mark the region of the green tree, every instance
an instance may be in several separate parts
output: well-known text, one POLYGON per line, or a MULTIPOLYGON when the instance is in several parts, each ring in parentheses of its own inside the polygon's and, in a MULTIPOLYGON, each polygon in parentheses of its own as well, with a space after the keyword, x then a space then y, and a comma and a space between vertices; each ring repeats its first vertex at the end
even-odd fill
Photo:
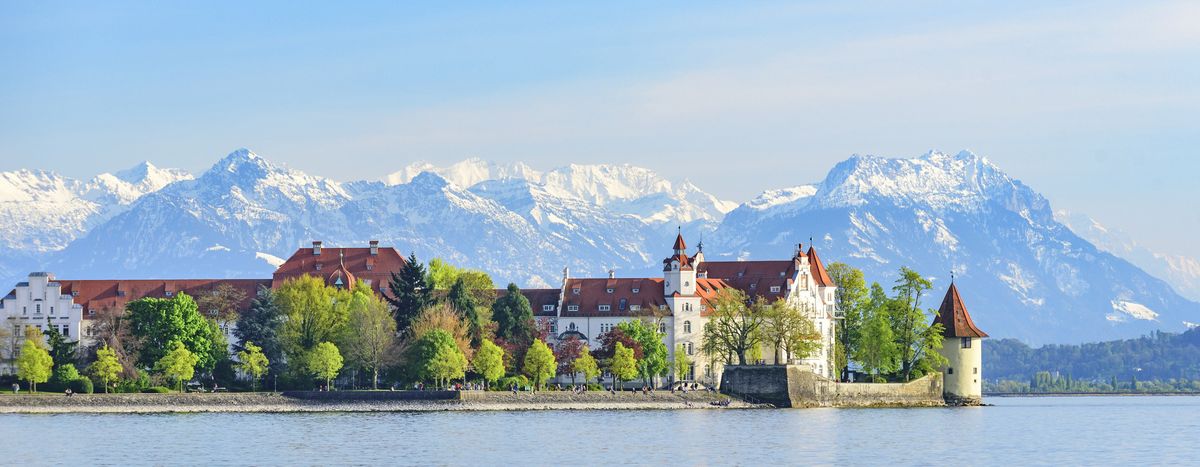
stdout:
POLYGON ((575 359, 572 365, 572 371, 583 375, 586 382, 596 379, 600 374, 599 366, 596 360, 591 354, 586 344, 582 350, 581 355, 575 359))
POLYGON ((746 366, 748 352, 760 345, 762 336, 760 331, 764 318, 761 314, 751 312, 747 304, 748 299, 745 293, 730 287, 718 292, 711 305, 712 315, 704 327, 702 349, 706 354, 716 356, 720 361, 731 362, 736 355, 738 364, 746 366))
POLYGON ((177 340, 169 344, 169 350, 155 363, 154 368, 170 380, 177 383, 179 391, 183 392, 183 382, 193 378, 195 368, 198 363, 199 359, 193 352, 189 351, 183 343, 177 340))
POLYGON ((870 305, 865 315, 860 342, 853 357, 862 365, 864 372, 871 374, 876 381, 880 380, 880 375, 894 372, 898 369, 899 354, 894 337, 886 306, 890 301, 879 284, 873 284, 870 305))
POLYGON ((477 347, 485 337, 485 323, 482 322, 475 297, 468 287, 464 279, 460 275, 450 287, 447 299, 449 304, 467 324, 473 347, 477 347))
POLYGON ((782 299, 770 302, 760 299, 751 306, 750 312, 765 317, 760 328, 762 339, 773 346, 775 362, 791 361, 794 355, 806 358, 821 347, 821 337, 814 324, 806 312, 802 312, 797 306, 791 305, 782 299))
POLYGON ((686 352, 685 347, 681 344, 677 344, 674 355, 673 366, 676 379, 680 381, 690 379, 688 378, 692 363, 686 352))
POLYGON ((239 315, 233 335, 238 339, 237 349, 245 350, 245 343, 251 342, 258 346, 270 363, 268 373, 278 376, 284 371, 283 347, 279 337, 282 325, 283 317, 274 299, 274 292, 269 288, 262 286, 247 310, 239 315))
POLYGON ((311 375, 325 382, 325 386, 328 390, 332 380, 336 377, 343 366, 343 359, 336 345, 330 342, 321 342, 312 349, 307 360, 307 366, 311 375))
POLYGON ((630 320, 618 323, 617 327, 640 344, 642 351, 642 356, 638 361, 638 373, 641 379, 648 385, 653 385, 653 377, 665 375, 669 369, 668 356, 668 350, 663 340, 663 336, 656 327, 652 326, 641 320, 630 320))
POLYGON ((413 321, 419 313, 434 302, 432 285, 427 277, 424 265, 417 260, 415 253, 411 253, 400 272, 392 272, 388 287, 389 294, 384 294, 392 308, 397 324, 397 329, 401 332, 407 331, 413 321))
POLYGON ((505 341, 522 344, 532 339, 534 334, 534 319, 532 309, 527 299, 516 284, 510 282, 504 296, 496 299, 492 306, 492 317, 497 326, 496 335, 505 341))
POLYGON ((289 365, 301 376, 311 368, 306 361, 316 346, 323 342, 336 342, 344 335, 351 302, 351 291, 328 286, 319 278, 307 274, 286 281, 276 290, 274 296, 276 304, 283 315, 283 324, 280 335, 289 365))
POLYGON ((106 345, 97 350, 97 359, 89 367, 89 373, 104 383, 105 393, 108 393, 111 382, 116 380, 122 370, 122 366, 119 361, 114 350, 106 345))
POLYGON ((638 372, 637 363, 632 349, 625 347, 622 343, 617 342, 614 349, 614 353, 609 366, 609 372, 614 376, 614 387, 619 387, 621 382, 630 380, 638 376, 638 372))
POLYGON ((422 334, 411 347, 412 355, 409 360, 416 365, 415 372, 420 379, 434 382, 437 387, 445 387, 450 380, 464 377, 468 362, 466 355, 459 348, 453 335, 448 331, 439 328, 430 330, 422 334))
POLYGON ((238 352, 238 367, 251 377, 252 391, 257 391, 257 384, 268 370, 270 362, 267 356, 263 353, 261 348, 252 342, 244 342, 242 350, 238 352))
POLYGON ((490 385, 504 376, 503 350, 498 346, 489 340, 484 340, 481 344, 479 349, 476 353, 472 362, 475 371, 481 375, 486 383, 490 385))
POLYGON ((541 388, 543 383, 556 375, 557 364, 553 353, 546 343, 536 338, 526 353, 523 365, 523 371, 525 375, 532 379, 535 391, 541 388))
POLYGON ((221 283, 208 293, 197 296, 195 300, 200 311, 205 317, 218 323, 220 329, 228 328, 227 324, 237 319, 239 314, 239 308, 247 297, 245 292, 228 283, 221 283))
POLYGON ((76 350, 78 342, 69 340, 69 336, 65 336, 61 334, 56 326, 51 325, 42 333, 47 337, 46 342, 48 346, 48 350, 54 362, 54 365, 60 367, 64 365, 71 364, 76 360, 77 355, 76 350))
POLYGON ((372 372, 372 388, 377 389, 380 372, 392 361, 396 340, 396 324, 390 313, 389 305, 365 287, 357 287, 353 293, 345 347, 350 361, 354 366, 372 372))
POLYGON ((127 303, 127 320, 132 336, 138 341, 138 363, 144 367, 153 367, 171 348, 173 342, 178 342, 185 346, 197 359, 196 367, 206 371, 214 369, 218 361, 227 356, 227 349, 219 344, 223 341, 223 336, 215 324, 200 314, 196 304, 191 297, 181 291, 170 299, 144 298, 127 303))
POLYGON ((862 271, 839 261, 828 265, 827 271, 837 288, 835 292, 835 307, 840 313, 842 317, 838 322, 837 345, 835 368, 841 368, 841 376, 843 380, 849 377, 849 358, 857 354, 862 335, 862 330, 865 320, 865 311, 869 302, 869 293, 862 271))
POLYGON ((930 326, 931 318, 921 307, 921 300, 925 291, 932 287, 932 283, 918 273, 906 267, 902 267, 893 291, 897 294, 888 307, 895 339, 900 355, 900 370, 903 381, 910 381, 916 369, 918 374, 937 366, 941 357, 936 350, 941 348, 941 324, 930 326))
POLYGON ((42 340, 41 334, 31 334, 27 332, 27 337, 22 345, 20 354, 17 359, 17 373, 19 379, 29 382, 31 392, 36 392, 36 384, 48 381, 51 375, 54 363, 42 340))

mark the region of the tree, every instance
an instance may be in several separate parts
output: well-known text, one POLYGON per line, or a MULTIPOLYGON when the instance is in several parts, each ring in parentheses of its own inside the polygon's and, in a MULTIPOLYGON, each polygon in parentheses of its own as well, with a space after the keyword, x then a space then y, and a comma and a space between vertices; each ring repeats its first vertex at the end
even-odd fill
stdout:
POLYGON ((187 349, 183 342, 177 340, 171 342, 169 345, 170 350, 165 353, 154 365, 155 370, 159 372, 173 382, 177 382, 179 391, 183 392, 183 382, 192 379, 194 375, 194 371, 199 359, 194 353, 187 349))
POLYGON ((365 287, 358 287, 353 293, 346 342, 347 357, 354 366, 372 372, 372 388, 377 390, 380 371, 390 363, 396 340, 396 324, 390 313, 389 305, 365 287))
POLYGON ((239 314, 239 306, 246 300, 246 293, 232 285, 228 283, 221 283, 209 293, 201 295, 196 298, 197 305, 202 314, 219 324, 222 329, 226 328, 228 323, 237 319, 239 314))
POLYGON ((571 370, 574 373, 583 374, 585 382, 596 378, 600 375, 600 371, 598 363, 588 350, 586 344, 582 349, 579 357, 574 360, 571 370))
POLYGON ((686 353, 684 346, 681 344, 677 344, 674 355, 673 368, 676 380, 686 380, 691 368, 691 360, 686 353))
POLYGON ((54 364, 53 360, 42 341, 42 335, 35 333, 31 334, 27 332, 27 336, 21 348, 21 352, 17 359, 17 371, 19 379, 29 382, 31 392, 36 392, 36 384, 48 381, 51 375, 54 364))
POLYGON ((576 372, 572 371, 575 360, 580 357, 586 352, 586 346, 576 335, 572 335, 556 345, 554 351, 554 356, 558 364, 558 374, 570 374, 573 386, 576 382, 576 372))
POLYGON ((630 320, 619 323, 617 327, 640 344, 643 353, 638 360, 638 372, 641 379, 648 385, 653 385, 653 377, 665 375, 669 369, 668 358, 668 349, 663 341, 663 337, 656 327, 651 326, 641 320, 630 320))
POLYGON ((472 346, 478 346, 481 341, 486 338, 485 333, 486 328, 480 317, 475 297, 467 287, 466 281, 460 276, 452 285, 447 296, 447 300, 449 304, 467 324, 469 333, 471 337, 472 346))
POLYGON ((68 340, 68 337, 60 333, 56 326, 51 325, 42 333, 47 337, 46 342, 49 348, 49 352, 54 362, 55 366, 61 366, 74 363, 77 356, 76 349, 79 342, 68 340))
POLYGON ((336 345, 330 342, 321 342, 312 349, 307 360, 307 367, 311 375, 325 382, 325 388, 328 389, 332 380, 336 377, 343 366, 343 359, 336 345))
POLYGON ((426 275, 425 267, 417 259, 415 253, 411 253, 400 272, 392 272, 388 287, 389 293, 384 296, 392 307, 398 330, 403 333, 409 328, 414 318, 423 310, 434 302, 432 294, 433 288, 426 275))
POLYGON ((444 329, 433 329, 420 336, 411 348, 413 355, 409 358, 416 366, 416 372, 421 380, 432 380, 437 387, 444 387, 450 380, 464 377, 468 359, 458 347, 453 336, 444 329))
POLYGON ((280 309, 276 304, 273 291, 266 287, 261 287, 247 310, 238 316, 237 324, 234 330, 234 335, 238 341, 237 349, 246 350, 245 343, 254 343, 269 362, 268 373, 278 376, 284 370, 283 347, 279 337, 283 319, 280 309))
POLYGON ((617 342, 614 348, 614 355, 609 366, 609 372, 614 376, 614 387, 618 387, 621 382, 630 380, 637 377, 638 371, 636 359, 634 357, 633 350, 626 347, 621 343, 617 342))
POLYGON ((835 292, 835 306, 843 318, 838 321, 837 344, 837 359, 835 368, 842 368, 841 376, 844 381, 849 375, 849 358, 857 353, 865 320, 864 313, 869 300, 868 291, 862 271, 839 261, 828 265, 827 271, 837 288, 835 292))
POLYGON ((106 345, 97 350, 97 359, 90 365, 88 369, 91 374, 103 382, 105 389, 105 393, 108 393, 111 382, 117 379, 122 369, 114 350, 106 345))
POLYGON ((94 343, 87 353, 92 354, 106 346, 113 352, 121 366, 121 376, 132 378, 136 376, 137 370, 136 342, 130 331, 125 310, 111 306, 104 306, 96 310, 95 316, 91 318, 92 324, 92 335, 94 343))
POLYGON ((509 341, 523 344, 533 338, 534 330, 534 319, 532 309, 527 299, 516 284, 510 283, 507 288, 504 296, 496 299, 492 306, 492 319, 496 321, 497 328, 496 333, 499 338, 509 341))
POLYGON ((898 366, 899 354, 892 331, 891 325, 886 307, 889 301, 885 295, 880 298, 883 293, 882 288, 875 283, 872 287, 872 300, 864 319, 860 343, 853 357, 862 365, 864 372, 873 375, 873 379, 878 381, 881 374, 891 373, 897 370, 898 366))
POLYGON ((307 274, 286 281, 276 290, 274 296, 276 304, 283 315, 283 324, 280 336, 289 363, 298 373, 311 369, 305 362, 317 345, 324 342, 334 342, 344 335, 351 301, 351 291, 328 286, 319 278, 307 274))
POLYGON ((196 304, 188 294, 180 292, 170 299, 144 298, 130 302, 126 305, 128 322, 131 333, 138 342, 138 362, 144 367, 153 367, 171 348, 174 342, 180 342, 198 359, 195 366, 203 370, 212 370, 220 359, 226 356, 228 350, 218 344, 224 340, 215 324, 206 319, 199 312, 196 304))
POLYGON ((410 343, 419 341, 426 333, 435 330, 442 330, 447 332, 452 338, 460 352, 469 359, 473 354, 468 327, 448 305, 442 304, 435 304, 422 311, 413 321, 408 331, 410 343))
POLYGON ((921 308, 921 300, 924 292, 932 287, 932 283, 917 272, 903 266, 893 291, 897 294, 888 307, 895 339, 900 355, 900 369, 904 381, 910 381, 914 370, 921 362, 923 369, 934 367, 941 356, 935 351, 941 347, 941 324, 929 325, 931 320, 921 308))
POLYGON ((549 348, 546 343, 540 340, 535 340, 529 349, 526 353, 523 364, 523 370, 524 374, 532 379, 534 384, 534 392, 541 388, 543 382, 552 378, 556 375, 557 366, 553 352, 549 348))
POLYGON ((15 338, 12 331, 9 330, 8 326, 0 326, 0 362, 10 362, 13 358, 13 351, 16 346, 15 338))
POLYGON ((268 370, 270 362, 267 356, 263 353, 261 348, 252 342, 247 341, 242 344, 243 350, 238 352, 238 367, 251 377, 252 391, 256 391, 258 382, 268 370))
POLYGON ((764 317, 758 313, 752 313, 747 304, 747 296, 737 289, 727 288, 718 292, 712 303, 713 313, 704 328, 702 349, 709 355, 724 355, 726 361, 732 360, 732 356, 736 356, 739 365, 747 365, 747 354, 751 349, 759 346, 761 338, 760 330, 764 317))
POLYGON ((503 377, 505 368, 504 367, 503 357, 504 351, 490 340, 484 340, 475 355, 472 365, 475 371, 481 375, 487 384, 491 384, 503 377))
POLYGON ((763 340, 774 347, 774 362, 790 361, 795 354, 805 358, 821 347, 820 334, 807 313, 781 299, 769 303, 764 300, 756 301, 752 306, 750 312, 763 316, 763 321, 759 329, 763 340))

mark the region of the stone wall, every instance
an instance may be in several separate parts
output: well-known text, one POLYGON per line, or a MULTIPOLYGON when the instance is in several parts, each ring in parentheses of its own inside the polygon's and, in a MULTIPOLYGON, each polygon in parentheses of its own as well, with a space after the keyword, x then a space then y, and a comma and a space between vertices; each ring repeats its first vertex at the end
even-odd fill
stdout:
POLYGON ((900 407, 945 406, 941 373, 934 373, 908 383, 839 383, 812 373, 807 367, 792 365, 759 365, 755 366, 726 366, 722 379, 721 389, 723 393, 755 402, 769 403, 778 407, 900 407))

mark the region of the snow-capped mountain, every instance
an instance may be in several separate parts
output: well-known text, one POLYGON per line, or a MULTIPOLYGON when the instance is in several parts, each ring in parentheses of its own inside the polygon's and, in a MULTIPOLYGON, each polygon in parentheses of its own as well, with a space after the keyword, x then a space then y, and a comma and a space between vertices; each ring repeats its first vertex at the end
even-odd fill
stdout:
POLYGON ((1154 329, 1184 329, 1184 321, 1195 322, 1200 315, 1200 305, 1180 297, 1166 284, 1126 261, 1098 249, 1057 221, 1047 200, 985 159, 965 151, 954 155, 931 152, 917 159, 891 159, 857 155, 835 166, 815 190, 801 189, 770 192, 730 213, 711 238, 712 249, 736 257, 768 257, 812 236, 826 261, 842 261, 863 269, 869 278, 889 286, 900 266, 908 266, 936 279, 935 288, 923 303, 935 308, 954 270, 976 322, 994 336, 1016 337, 1032 342, 1073 342, 1134 335, 1154 329))
POLYGON ((36 170, 23 170, 0 173, 0 278, 22 273, 21 269, 45 254, 63 249, 72 241, 92 228, 122 211, 140 197, 158 190, 173 182, 192 178, 186 172, 174 169, 159 169, 146 161, 133 168, 113 174, 105 173, 86 181, 77 180, 46 171, 36 170))
MULTIPOLYGON (((977 323, 994 336, 1017 337, 1030 342, 1074 342, 1133 336, 1154 329, 1175 330, 1200 321, 1200 305, 1176 294, 1167 284, 1117 256, 1134 254, 1108 245, 1100 250, 1059 221, 1047 200, 982 157, 966 152, 953 155, 931 152, 914 160, 856 156, 836 165, 821 182, 768 191, 736 207, 684 181, 670 181, 646 169, 623 165, 573 165, 541 172, 523 164, 495 164, 473 159, 443 168, 418 163, 379 181, 340 182, 281 167, 243 148, 228 155, 198 177, 148 165, 82 182, 45 172, 21 171, 0 174, 0 225, 5 231, 0 276, 13 283, 31 270, 49 270, 64 278, 139 278, 268 277, 281 260, 318 239, 330 246, 364 245, 372 238, 426 260, 435 257, 490 272, 499 285, 512 281, 524 287, 554 286, 566 266, 573 276, 602 276, 612 269, 625 276, 659 274, 657 263, 668 251, 677 224, 691 240, 704 236, 708 258, 769 259, 791 256, 796 243, 815 243, 826 263, 842 261, 864 269, 869 278, 889 286, 899 266, 908 266, 936 279, 924 305, 935 307, 953 269, 977 323)), ((1088 238, 1098 236, 1072 222, 1088 238)))
POLYGON ((1153 251, 1138 242, 1123 231, 1107 227, 1088 216, 1063 210, 1055 210, 1055 219, 1067 226, 1074 232, 1101 249, 1128 260, 1152 275, 1166 281, 1181 295, 1193 301, 1200 301, 1200 260, 1186 256, 1165 254, 1153 251))

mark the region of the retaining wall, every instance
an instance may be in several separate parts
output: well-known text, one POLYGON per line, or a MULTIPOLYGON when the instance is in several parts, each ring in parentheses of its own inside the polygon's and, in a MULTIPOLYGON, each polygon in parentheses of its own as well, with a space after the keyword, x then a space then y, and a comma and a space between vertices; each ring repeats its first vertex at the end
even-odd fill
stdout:
POLYGON ((779 407, 913 407, 945 405, 941 373, 935 373, 907 383, 840 383, 814 374, 806 366, 786 365, 757 365, 753 366, 726 366, 722 377, 721 392, 753 402, 769 403, 779 407))

